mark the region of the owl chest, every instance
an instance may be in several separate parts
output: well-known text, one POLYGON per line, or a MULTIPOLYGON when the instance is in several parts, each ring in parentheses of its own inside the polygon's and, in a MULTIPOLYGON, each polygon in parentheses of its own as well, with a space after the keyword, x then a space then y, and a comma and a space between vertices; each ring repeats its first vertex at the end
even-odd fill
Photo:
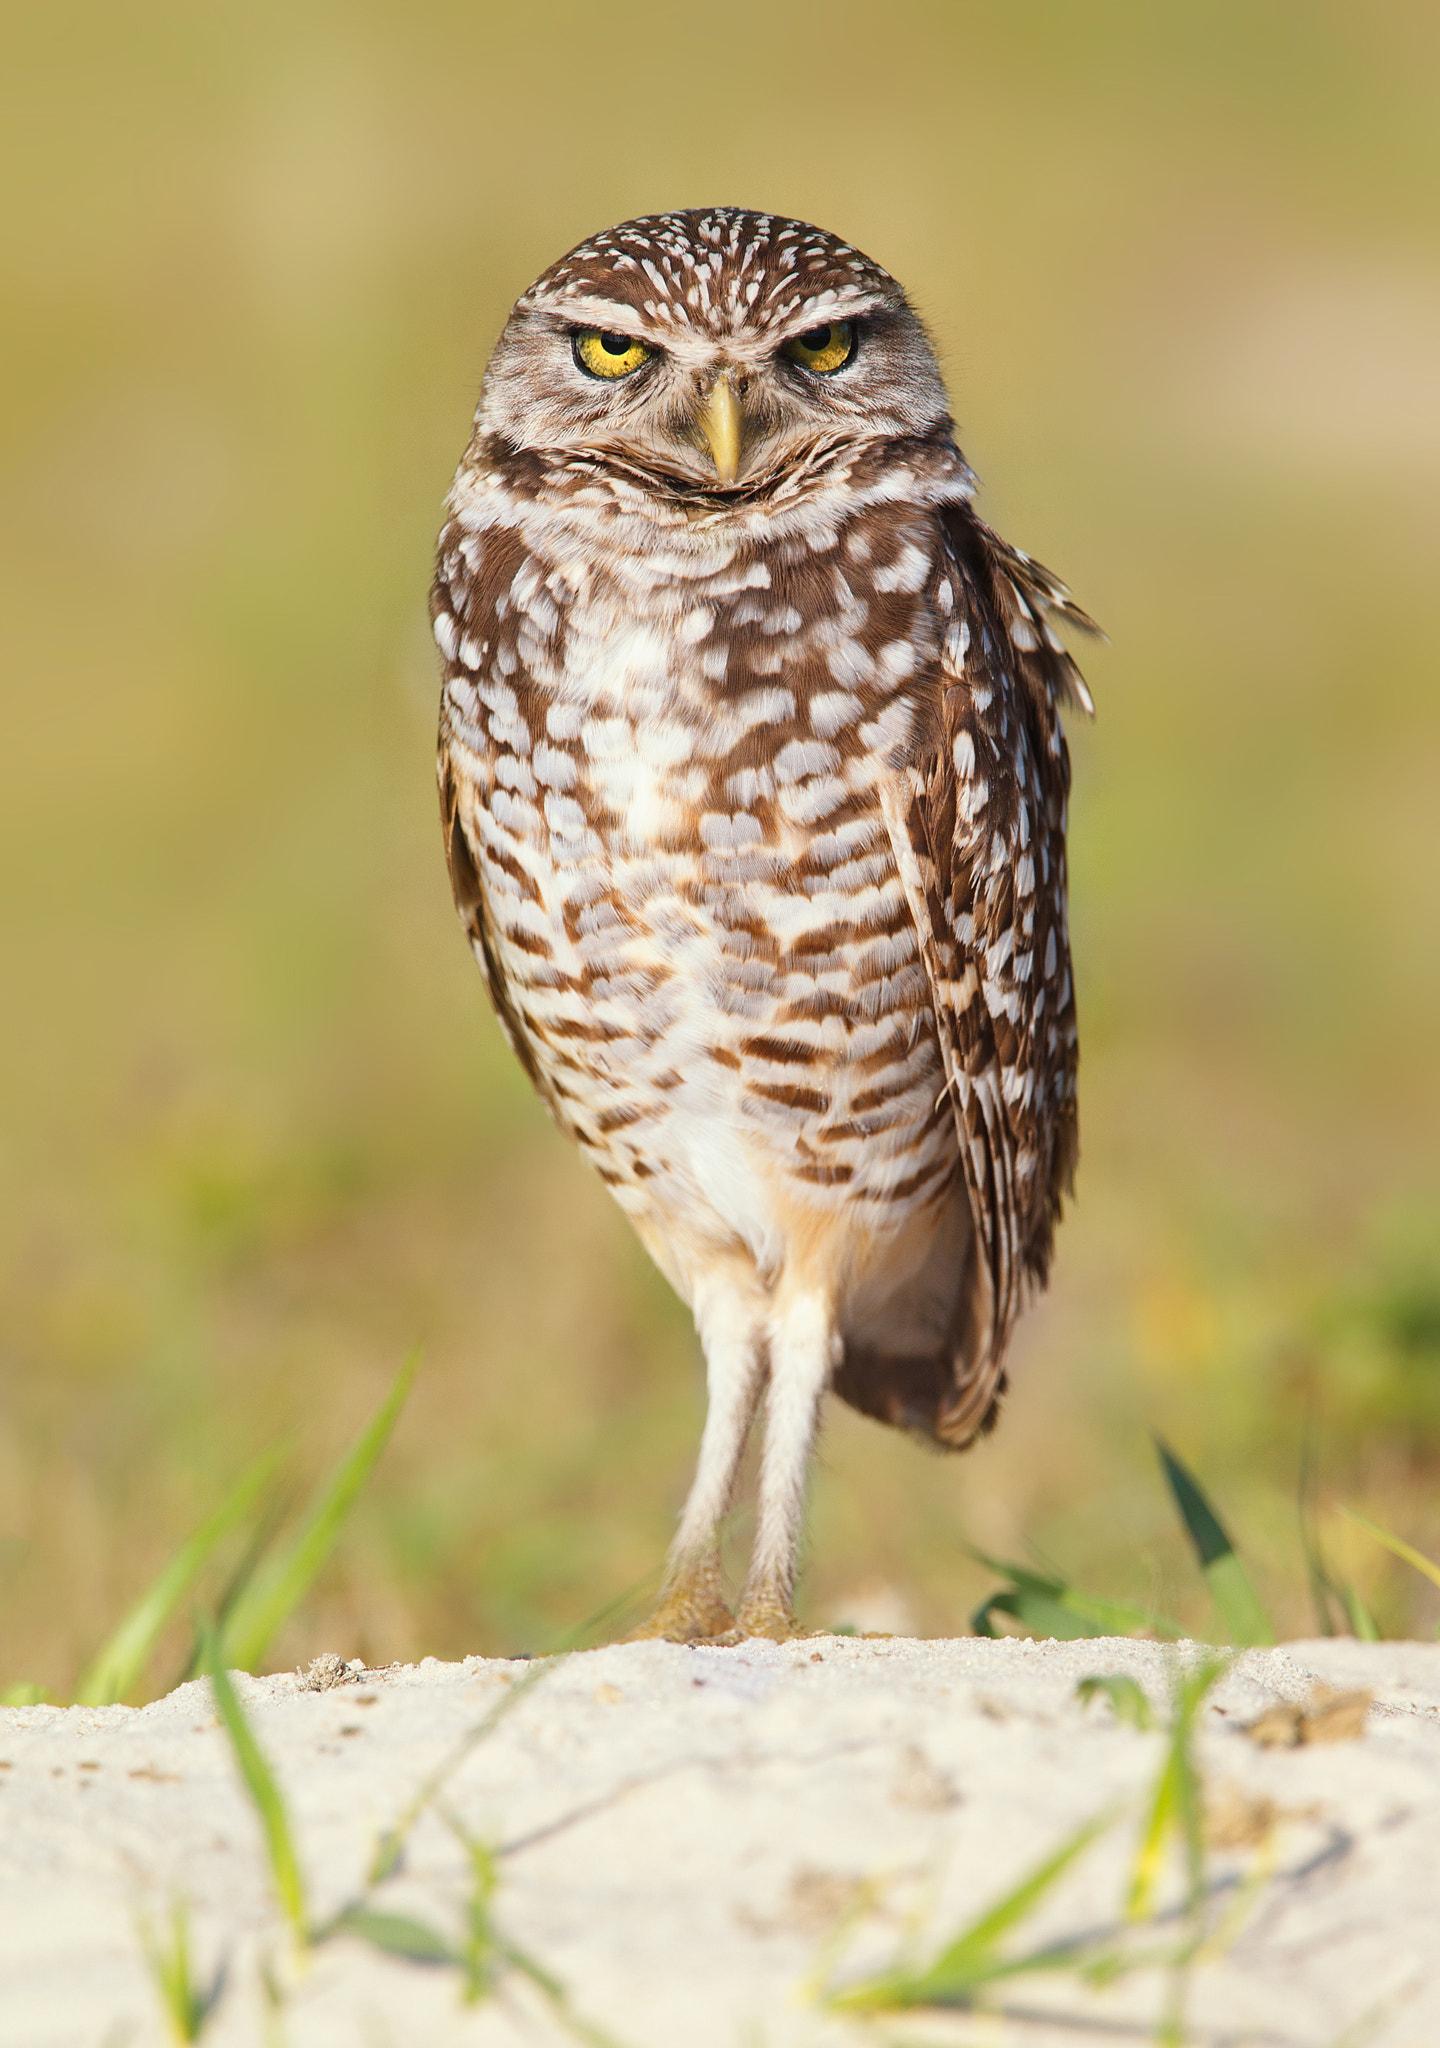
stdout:
POLYGON ((786 722, 757 718, 736 746, 731 725, 701 716, 681 686, 670 703, 588 717, 561 750, 551 721, 526 758, 534 786, 497 758, 483 817, 481 868, 496 958, 513 1014, 555 1112, 616 1188, 644 1205, 665 1204, 665 1189, 717 1180, 745 1189, 737 1214, 764 1204, 755 1187, 778 1168, 803 1183, 807 1199, 887 1199, 895 1184, 931 1187, 948 1162, 942 1069, 918 942, 880 803, 884 760, 810 743, 786 722))
POLYGON ((494 683, 481 774, 486 815, 480 858, 499 954, 536 1036, 583 1004, 592 1017, 649 1043, 665 1039, 808 1024, 812 1059, 842 1054, 854 1027, 923 993, 914 937, 882 809, 881 788, 893 771, 875 747, 836 720, 833 698, 818 713, 778 661, 773 677, 710 675, 682 620, 667 633, 642 620, 576 647, 564 671, 530 676, 525 691, 494 683))
POLYGON ((921 992, 912 969, 918 953, 880 801, 880 773, 863 760, 844 773, 827 750, 809 761, 793 740, 718 752, 705 728, 681 716, 651 716, 642 722, 613 716, 559 767, 542 743, 532 754, 533 785, 500 760, 488 796, 486 846, 480 863, 499 953, 539 1032, 548 1016, 581 1004, 652 1040, 681 1012, 721 1033, 726 1019, 767 1027, 808 1017, 820 1040, 840 1048, 849 1021, 921 992))

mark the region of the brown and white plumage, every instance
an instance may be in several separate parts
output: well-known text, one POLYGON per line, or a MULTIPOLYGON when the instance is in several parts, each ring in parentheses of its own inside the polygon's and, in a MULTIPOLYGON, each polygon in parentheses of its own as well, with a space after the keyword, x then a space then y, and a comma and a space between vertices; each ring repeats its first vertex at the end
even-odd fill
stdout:
POLYGON ((692 1638, 732 1627, 719 1583, 718 1534, 759 1395, 768 1399, 756 1553, 735 1621, 743 1632, 788 1631, 804 1479, 822 1391, 958 1449, 994 1418, 1008 1337, 1028 1287, 1046 1279, 1054 1224, 1075 1163, 1076 1028, 1066 920, 1065 824, 1069 771, 1058 706, 1089 699, 1054 624, 1088 625, 1062 586, 979 521, 932 351, 896 283, 846 244, 805 224, 723 208, 627 223, 573 250, 521 297, 497 346, 440 541, 433 614, 444 665, 439 774, 454 897, 507 1036, 558 1123, 579 1142, 697 1317, 712 1396, 700 1461, 653 1630, 692 1638))

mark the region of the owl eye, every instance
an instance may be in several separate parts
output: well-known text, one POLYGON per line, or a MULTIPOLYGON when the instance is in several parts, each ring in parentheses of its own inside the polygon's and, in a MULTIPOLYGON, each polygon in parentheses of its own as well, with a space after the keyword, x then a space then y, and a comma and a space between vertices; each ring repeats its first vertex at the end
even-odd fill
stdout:
POLYGON ((818 326, 795 336, 785 343, 781 352, 786 358, 813 372, 828 375, 846 366, 855 356, 857 344, 857 332, 854 322, 843 321, 818 326))
POLYGON ((610 380, 628 377, 650 358, 652 351, 644 344, 620 333, 584 328, 573 335, 572 346, 575 363, 584 373, 593 377, 610 380))

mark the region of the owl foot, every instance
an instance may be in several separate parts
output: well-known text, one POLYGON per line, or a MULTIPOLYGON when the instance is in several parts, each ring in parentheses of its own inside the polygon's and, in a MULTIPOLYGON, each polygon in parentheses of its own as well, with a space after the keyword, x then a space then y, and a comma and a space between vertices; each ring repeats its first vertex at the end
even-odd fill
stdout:
POLYGON ((651 1615, 623 1639, 628 1642, 660 1639, 681 1643, 710 1642, 735 1634, 735 1619, 720 1590, 720 1568, 718 1559, 706 1559, 699 1565, 677 1575, 665 1589, 651 1615))
POLYGON ((725 1640, 736 1642, 757 1638, 781 1642, 796 1639, 809 1633, 798 1622, 788 1601, 769 1591, 762 1591, 754 1596, 744 1595, 735 1618, 733 1634, 725 1640))

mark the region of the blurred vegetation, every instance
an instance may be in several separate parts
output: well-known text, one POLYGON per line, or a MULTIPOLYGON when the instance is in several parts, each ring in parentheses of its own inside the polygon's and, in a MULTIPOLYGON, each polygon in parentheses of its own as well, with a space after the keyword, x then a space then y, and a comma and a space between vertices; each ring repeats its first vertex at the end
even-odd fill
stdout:
POLYGON ((1282 1634, 1313 1627, 1295 1511, 1303 1442, 1313 1441, 1317 1525, 1387 1633, 1434 1628, 1436 1594, 1332 1507, 1343 1498, 1433 1555, 1440 1549, 1440 735, 1434 573, 1440 530, 1440 126, 1432 116, 1440 21, 1421 0, 1157 9, 1127 0, 829 6, 822 19, 738 0, 728 10, 360 4, 35 0, 9 11, 0 125, 6 317, 0 342, 0 879, 8 989, 0 1014, 0 1671, 68 1692, 83 1660, 260 1452, 293 1433, 304 1491, 355 1438, 415 1342, 427 1361, 375 1482, 275 1655, 397 1657, 536 1647, 658 1565, 698 1439, 702 1390, 687 1318, 533 1101, 498 1036, 448 905, 430 773, 435 684, 423 612, 433 534, 486 356, 511 299, 553 256, 602 223, 668 205, 731 201, 789 211, 843 232, 901 276, 934 328, 990 517, 1065 576, 1112 636, 1089 660, 1100 720, 1074 733, 1073 912, 1084 1047, 1084 1161, 1051 1292, 1018 1341, 1004 1426, 970 1457, 946 1462, 844 1412, 833 1417, 815 1490, 807 1612, 819 1622, 885 1603, 923 1631, 959 1630, 991 1582, 969 1551, 1061 1557, 1074 1580, 1203 1625, 1207 1607, 1149 1448, 1156 1428, 1215 1490, 1282 1634))

